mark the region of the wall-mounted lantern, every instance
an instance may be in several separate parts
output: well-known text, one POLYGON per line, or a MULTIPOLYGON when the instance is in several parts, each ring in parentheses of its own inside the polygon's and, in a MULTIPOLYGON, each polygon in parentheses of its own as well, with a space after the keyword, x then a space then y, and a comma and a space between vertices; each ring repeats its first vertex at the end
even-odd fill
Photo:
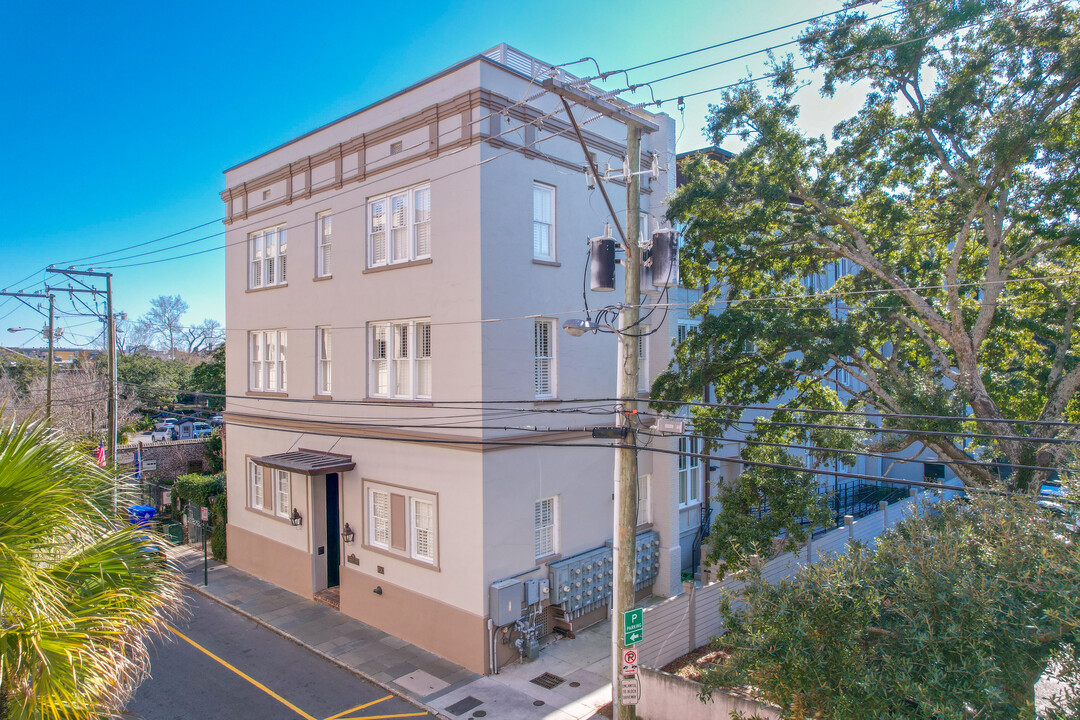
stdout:
POLYGON ((298 526, 302 525, 303 520, 302 516, 295 507, 291 516, 290 521, 293 526, 298 526))
POLYGON ((355 534, 353 530, 347 521, 344 526, 344 530, 341 534, 344 543, 352 543, 355 538, 355 534))

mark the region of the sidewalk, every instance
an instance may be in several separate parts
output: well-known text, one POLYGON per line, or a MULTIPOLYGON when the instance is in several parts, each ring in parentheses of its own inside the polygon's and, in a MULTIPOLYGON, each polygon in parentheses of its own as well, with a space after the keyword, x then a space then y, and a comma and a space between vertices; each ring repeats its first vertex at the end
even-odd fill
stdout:
POLYGON ((537 661, 510 664, 497 675, 482 676, 341 613, 211 559, 208 570, 208 585, 203 587, 203 556, 190 546, 173 547, 168 553, 181 567, 191 588, 375 683, 414 701, 445 720, 481 718, 488 720, 590 720, 598 707, 610 700, 610 625, 605 621, 578 634, 576 639, 559 639, 544 647, 537 661), (544 676, 550 689, 534 682, 544 676))

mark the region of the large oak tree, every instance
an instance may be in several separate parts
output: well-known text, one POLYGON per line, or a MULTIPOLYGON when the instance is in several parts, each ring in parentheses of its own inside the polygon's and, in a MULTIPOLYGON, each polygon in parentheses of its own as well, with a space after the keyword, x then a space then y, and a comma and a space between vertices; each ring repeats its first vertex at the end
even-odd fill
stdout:
MULTIPOLYGON (((791 444, 889 453, 924 447, 934 452, 966 485, 1035 490, 1063 461, 1068 448, 1080 439, 1077 427, 1054 422, 1080 420, 1080 330, 1076 327, 1080 296, 1080 15, 1073 4, 1000 0, 902 0, 895 12, 873 19, 861 3, 812 26, 801 39, 801 52, 822 79, 826 96, 845 83, 868 89, 863 107, 835 127, 831 140, 802 133, 795 97, 803 79, 793 58, 776 61, 770 89, 748 81, 727 92, 710 111, 707 133, 718 146, 729 138, 741 139, 744 149, 720 163, 701 156, 684 167, 689 179, 672 201, 670 217, 684 225, 683 282, 708 288, 695 310, 703 322, 677 349, 675 363, 654 385, 655 399, 694 400, 710 385, 716 402, 737 407, 776 402, 786 413, 758 423, 750 436, 773 446, 747 446, 746 457, 788 464, 802 459, 774 445, 791 444), (776 422, 873 427, 873 423, 803 412, 808 408, 963 418, 943 420, 886 417, 881 426, 901 431, 889 434, 799 427, 776 422), (942 432, 972 433, 966 440, 942 432)), ((799 494, 791 512, 757 534, 797 528, 791 516, 813 514, 813 474, 756 469, 725 490, 725 538, 749 527, 738 515, 755 504, 773 505, 799 494)), ((741 419, 738 409, 696 408, 697 427, 718 435, 741 419)), ((817 466, 854 458, 823 451, 809 453, 817 466)))

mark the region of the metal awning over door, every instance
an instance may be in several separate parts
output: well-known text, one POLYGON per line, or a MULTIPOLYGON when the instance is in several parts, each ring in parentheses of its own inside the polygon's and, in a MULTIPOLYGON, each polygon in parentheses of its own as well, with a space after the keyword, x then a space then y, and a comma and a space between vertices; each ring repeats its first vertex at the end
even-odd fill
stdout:
POLYGON ((262 466, 310 476, 352 470, 356 465, 351 456, 302 450, 251 458, 252 462, 262 466))

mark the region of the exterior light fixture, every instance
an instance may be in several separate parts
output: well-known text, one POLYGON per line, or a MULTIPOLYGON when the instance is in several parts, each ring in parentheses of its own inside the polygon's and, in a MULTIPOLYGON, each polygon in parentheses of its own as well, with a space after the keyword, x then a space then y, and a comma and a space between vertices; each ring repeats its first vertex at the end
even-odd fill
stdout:
POLYGON ((302 516, 294 506, 293 512, 291 516, 290 521, 293 526, 298 526, 302 525, 303 520, 302 516))
POLYGON ((584 320, 576 318, 564 321, 563 328, 568 334, 574 337, 579 337, 590 331, 595 332, 599 329, 599 325, 591 320, 584 320))
POLYGON ((353 543, 355 536, 355 534, 353 530, 347 521, 344 526, 344 529, 341 535, 344 543, 353 543))
POLYGON ((378 595, 382 595, 383 593, 381 586, 376 586, 373 591, 374 594, 378 595))

